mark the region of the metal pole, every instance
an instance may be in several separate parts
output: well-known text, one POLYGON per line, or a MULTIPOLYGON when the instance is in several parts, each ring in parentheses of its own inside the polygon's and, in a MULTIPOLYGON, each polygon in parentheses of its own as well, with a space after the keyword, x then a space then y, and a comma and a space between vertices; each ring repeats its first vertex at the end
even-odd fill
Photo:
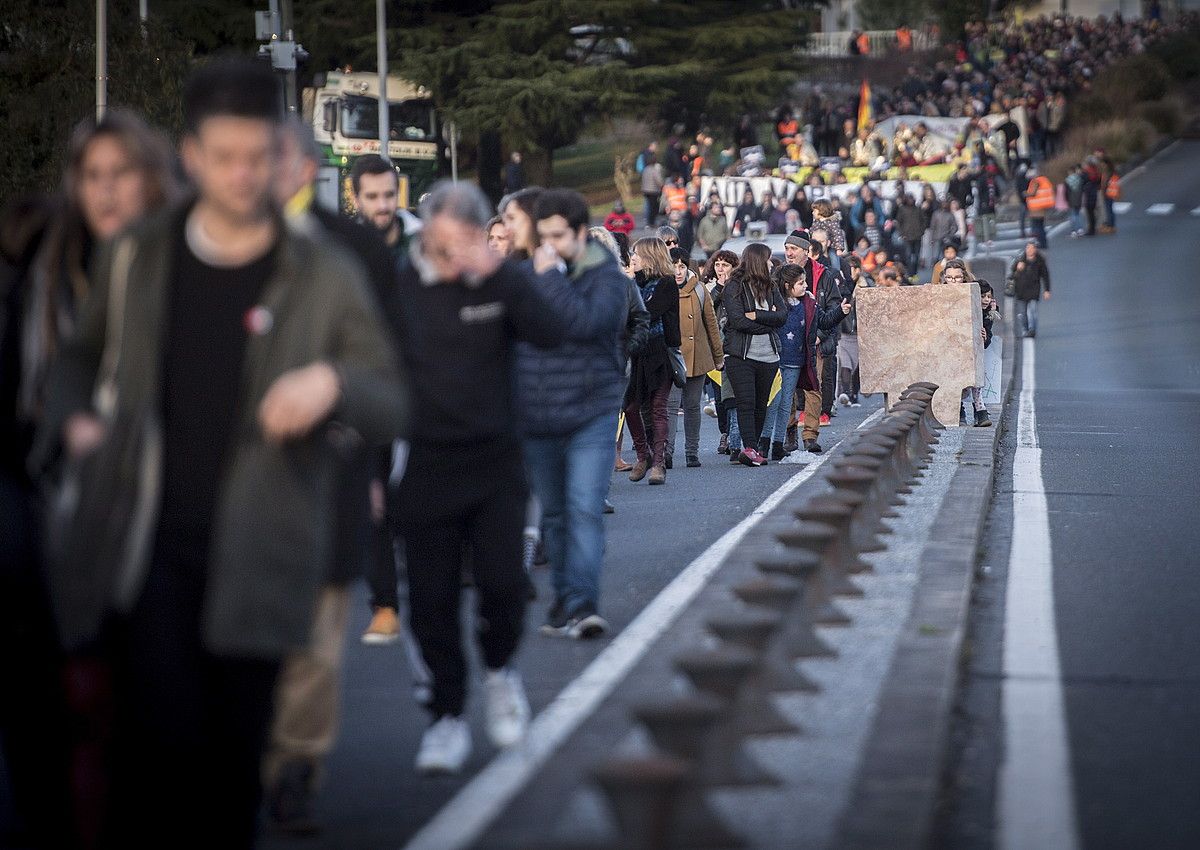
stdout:
POLYGON ((147 21, 148 15, 148 0, 139 0, 139 19, 143 26, 144 26, 147 21))
POLYGON ((97 0, 96 5, 96 116, 98 123, 104 116, 107 105, 107 27, 106 0, 97 0))
POLYGON ((387 65, 385 0, 376 0, 377 50, 377 64, 379 80, 378 85, 379 92, 378 103, 378 119, 380 150, 380 156, 390 161, 389 152, 389 112, 387 94, 387 65))
POLYGON ((458 166, 457 143, 457 129, 455 121, 451 121, 449 127, 450 133, 451 169, 452 182, 458 182, 458 166))
MULTIPOLYGON (((288 68, 284 73, 285 108, 289 115, 294 115, 298 111, 295 63, 293 56, 288 68)), ((280 0, 279 6, 280 20, 280 32, 284 40, 290 45, 294 45, 293 22, 293 7, 292 0, 280 0)))

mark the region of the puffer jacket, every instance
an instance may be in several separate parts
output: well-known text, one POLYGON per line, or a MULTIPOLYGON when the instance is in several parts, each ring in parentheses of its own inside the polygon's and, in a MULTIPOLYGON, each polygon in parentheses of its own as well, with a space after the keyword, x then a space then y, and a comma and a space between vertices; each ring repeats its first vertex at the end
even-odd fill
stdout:
POLYGON ((774 352, 780 351, 777 331, 785 322, 787 310, 783 297, 773 285, 769 291, 769 307, 765 310, 757 308, 749 286, 736 269, 724 289, 722 300, 726 315, 726 328, 725 353, 745 358, 754 335, 769 334, 774 352), (757 313, 753 320, 746 317, 747 311, 757 313))
POLYGON ((567 283, 577 298, 567 322, 566 341, 554 348, 542 349, 523 343, 517 346, 515 377, 518 408, 521 412, 521 432, 527 436, 563 436, 603 414, 615 415, 621 406, 626 383, 625 339, 630 311, 627 280, 610 252, 595 241, 589 241, 584 258, 566 274, 554 268, 542 275, 567 283))

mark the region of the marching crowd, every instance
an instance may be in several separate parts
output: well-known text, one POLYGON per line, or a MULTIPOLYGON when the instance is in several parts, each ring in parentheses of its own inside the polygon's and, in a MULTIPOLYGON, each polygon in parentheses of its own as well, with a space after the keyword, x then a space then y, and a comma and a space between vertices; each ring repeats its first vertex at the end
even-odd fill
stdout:
MULTIPOLYGON (((633 240, 634 219, 620 206, 597 228, 581 195, 565 189, 520 188, 494 209, 472 184, 439 182, 414 214, 397 207, 398 176, 383 158, 360 157, 351 176, 358 221, 320 210, 313 202, 319 153, 306 126, 279 118, 279 80, 262 64, 223 59, 200 68, 184 89, 180 171, 160 132, 119 109, 75 130, 60 192, 17 202, 0 219, 0 366, 4 664, 10 678, 0 720, 9 785, 30 846, 133 846, 170 837, 183 846, 252 846, 264 789, 271 818, 285 830, 312 830, 312 795, 338 729, 338 682, 353 580, 366 575, 374 613, 364 643, 406 642, 420 700, 431 716, 415 761, 423 773, 459 771, 473 748, 465 709, 468 673, 459 620, 464 581, 474 586, 488 738, 502 748, 522 739, 531 713, 513 658, 523 634, 534 563, 548 563, 553 587, 541 634, 592 639, 608 631, 598 598, 613 470, 661 487, 673 466, 680 418, 685 466, 701 466, 699 433, 704 411, 718 419, 721 455, 747 468, 821 449, 820 430, 841 407, 859 406, 856 288, 910 285, 927 266, 934 285, 972 280, 961 249, 973 208, 975 238, 987 241, 1004 179, 1015 180, 1043 248, 1042 218, 1060 199, 1031 165, 1026 188, 978 146, 938 198, 931 184, 886 202, 865 184, 853 200, 747 197, 729 217, 717 196, 698 205, 694 179, 705 170, 671 141, 664 171, 653 145, 640 157, 649 228, 663 209, 669 223, 633 240), (754 221, 785 237, 781 257, 759 242, 735 254, 722 246, 754 221), (397 564, 407 573, 408 630, 400 628, 397 564), (636 457, 621 457, 626 431, 636 457)), ((1058 21, 1015 29, 973 28, 959 61, 900 87, 896 109, 943 114, 1025 110, 1033 152, 1052 151, 1057 126, 1038 117, 1064 91, 1155 34, 1142 23, 1058 21)), ((1027 333, 1036 332, 1036 302, 1049 298, 1049 273, 1035 243, 1013 265, 1012 286, 1027 333)), ((1108 195, 1101 151, 1063 186, 1076 230, 1095 231, 1095 197, 1108 195)), ((841 146, 826 117, 829 102, 809 104, 810 142, 825 151, 841 146)), ((991 425, 977 389, 967 388, 963 421, 991 425)), ((982 281, 984 344, 990 344, 997 299, 982 281)))

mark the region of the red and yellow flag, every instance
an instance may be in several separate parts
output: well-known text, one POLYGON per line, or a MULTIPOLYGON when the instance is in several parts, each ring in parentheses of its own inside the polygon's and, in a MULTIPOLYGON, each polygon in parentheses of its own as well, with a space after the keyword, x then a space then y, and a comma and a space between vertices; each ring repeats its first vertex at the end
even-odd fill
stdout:
POLYGON ((857 127, 861 128, 865 126, 873 120, 873 111, 871 99, 871 88, 865 77, 863 78, 860 90, 860 96, 857 119, 857 127))

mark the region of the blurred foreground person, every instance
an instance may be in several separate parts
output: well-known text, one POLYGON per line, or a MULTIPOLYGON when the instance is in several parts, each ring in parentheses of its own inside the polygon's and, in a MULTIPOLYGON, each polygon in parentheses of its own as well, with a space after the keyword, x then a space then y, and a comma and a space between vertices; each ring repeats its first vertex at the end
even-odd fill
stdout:
POLYGON ((308 644, 319 587, 329 572, 341 449, 352 432, 371 445, 387 442, 401 431, 406 410, 390 347, 355 258, 286 226, 271 196, 278 169, 280 91, 277 76, 259 62, 216 60, 198 70, 185 86, 183 159, 198 193, 189 203, 154 217, 119 239, 96 259, 94 292, 52 375, 42 442, 60 437, 82 469, 79 504, 50 583, 61 636, 68 647, 101 638, 114 661, 116 708, 112 792, 103 844, 116 847, 151 846, 164 839, 187 846, 248 847, 254 843, 260 792, 259 768, 281 657, 308 644))
MULTIPOLYGON (((529 707, 519 674, 509 666, 522 634, 529 582, 522 565, 522 540, 528 493, 511 387, 517 341, 553 348, 564 340, 564 322, 537 282, 488 247, 484 229, 491 214, 486 198, 471 184, 441 181, 419 207, 424 226, 399 272, 403 357, 413 383, 415 412, 410 449, 395 498, 394 517, 405 547, 409 585, 410 623, 433 678, 429 708, 433 721, 423 737, 416 759, 417 770, 431 774, 460 771, 471 751, 471 732, 464 717, 467 667, 461 640, 460 612, 465 546, 470 546, 480 648, 487 671, 486 694, 487 733, 495 746, 509 746, 522 738, 529 719, 529 707)), ((514 246, 520 249, 529 235, 514 233, 514 246)))
MULTIPOLYGON (((372 595, 376 608, 368 634, 390 642, 400 637, 393 534, 384 519, 384 485, 390 470, 391 447, 369 445, 360 439, 348 439, 344 446, 344 461, 338 479, 333 558, 317 600, 308 648, 288 655, 276 686, 274 718, 262 770, 272 824, 285 832, 304 834, 319 830, 312 804, 322 763, 333 747, 338 732, 340 678, 349 605, 349 585, 365 572, 386 580, 372 595)), ((397 277, 391 254, 375 229, 315 205, 315 180, 322 157, 309 127, 295 118, 286 122, 275 193, 289 223, 323 245, 331 240, 355 255, 365 268, 374 302, 393 316, 397 277)), ((398 353, 397 328, 388 327, 398 353)))
POLYGON ((27 833, 16 842, 58 848, 93 839, 98 827, 104 733, 93 722, 108 710, 105 668, 92 653, 75 653, 66 659, 54 632, 41 555, 41 504, 37 495, 38 473, 29 463, 35 430, 43 423, 48 375, 66 338, 73 333, 91 285, 92 256, 101 246, 147 212, 163 206, 175 193, 168 142, 134 114, 112 109, 99 123, 89 119, 78 126, 71 137, 62 188, 55 199, 30 201, 5 213, 2 225, 0 288, 4 321, 0 334, 0 594, 0 644, 8 685, 0 706, 0 732, 16 813, 27 833), (68 804, 68 786, 85 790, 68 804))

